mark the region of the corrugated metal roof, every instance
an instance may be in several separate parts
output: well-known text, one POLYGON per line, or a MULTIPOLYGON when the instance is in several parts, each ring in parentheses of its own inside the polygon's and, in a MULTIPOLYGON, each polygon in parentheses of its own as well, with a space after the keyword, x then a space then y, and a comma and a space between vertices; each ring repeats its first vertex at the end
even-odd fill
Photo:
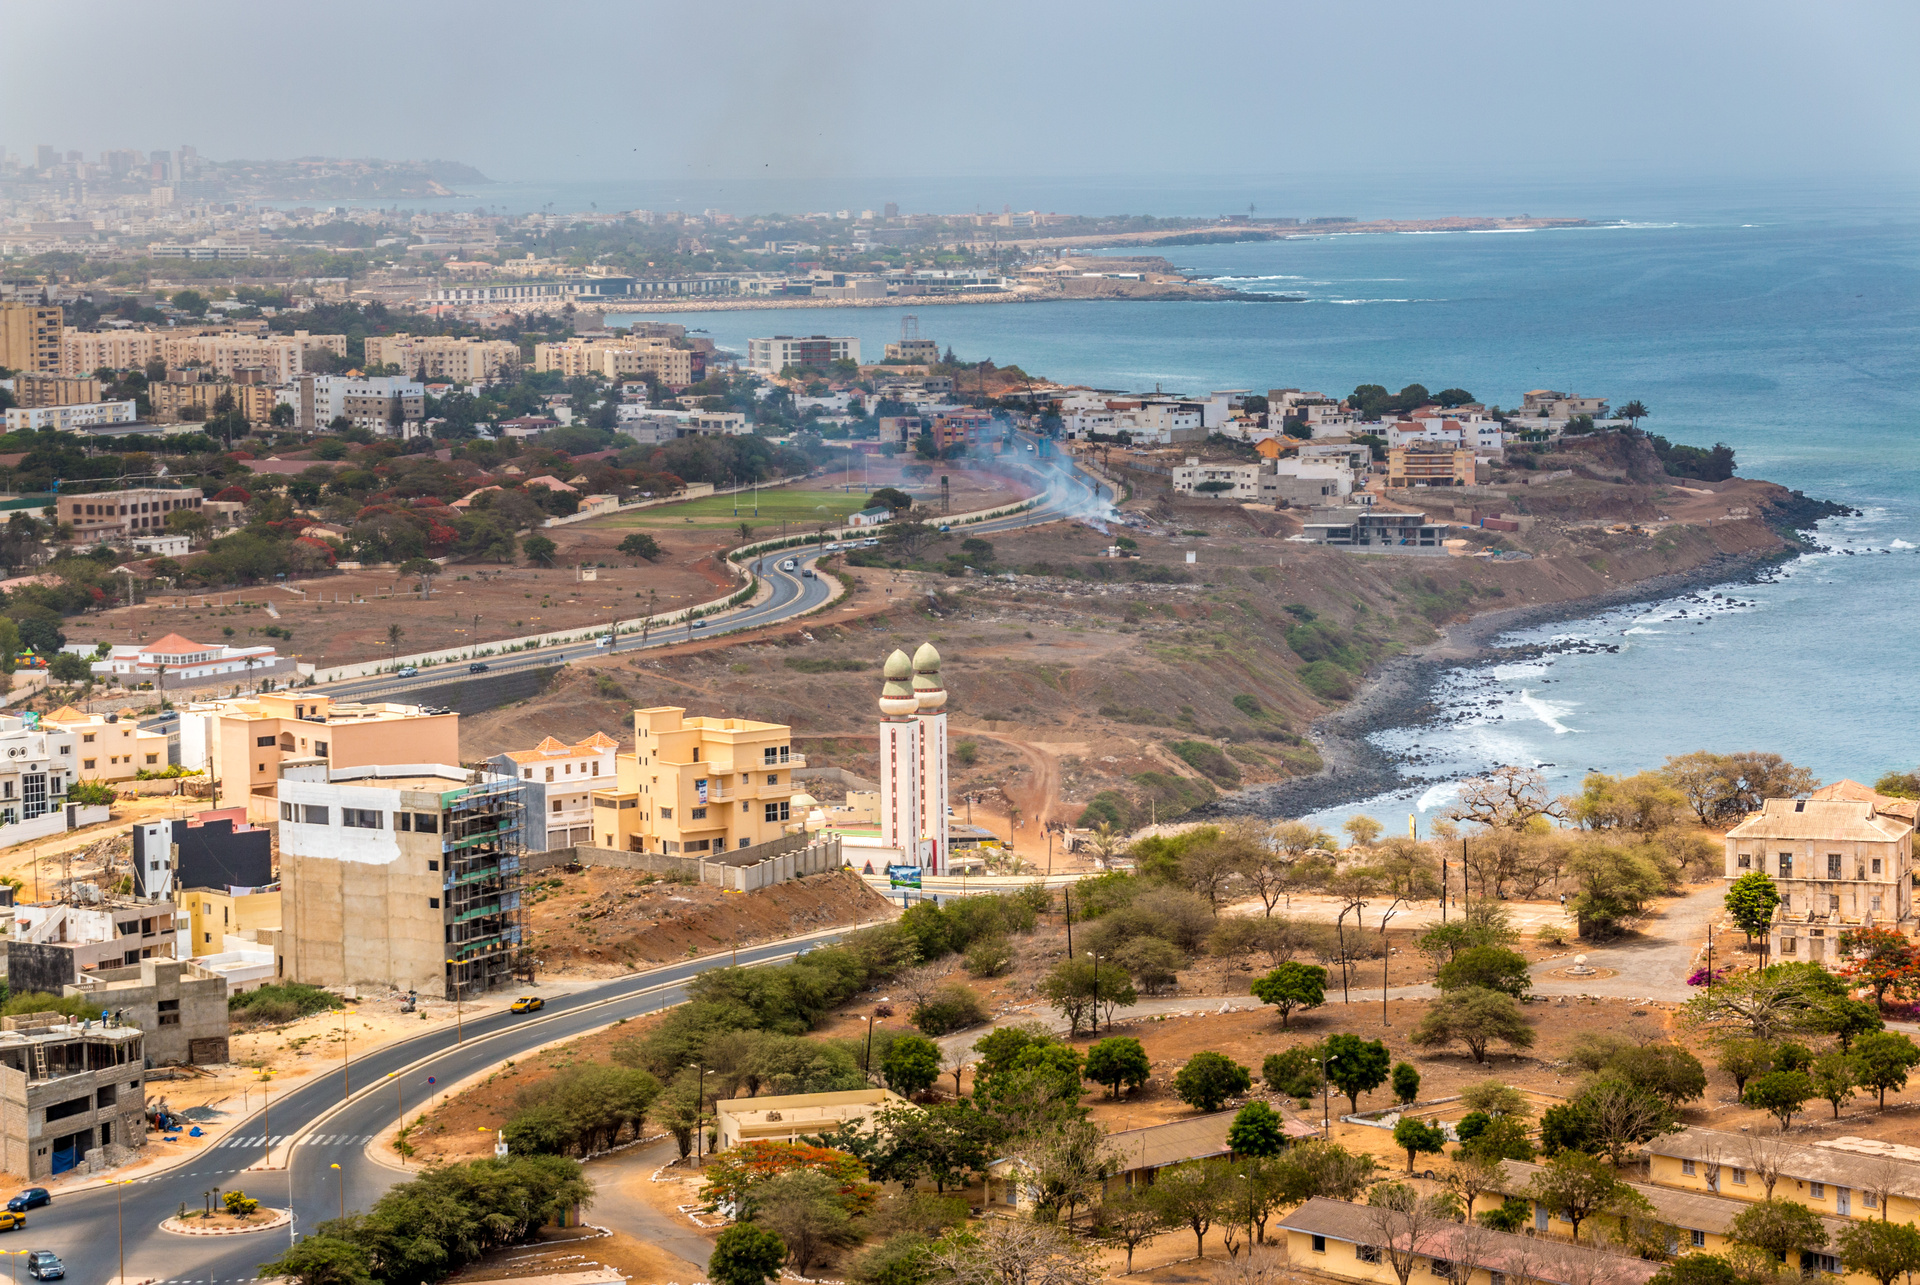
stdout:
POLYGON ((1879 1184, 1883 1175, 1897 1175, 1891 1190, 1908 1198, 1920 1199, 1920 1163, 1779 1141, 1773 1138, 1751 1140, 1745 1135, 1690 1128, 1679 1133, 1662 1135, 1643 1146, 1643 1153, 1695 1160, 1713 1160, 1724 1165, 1742 1165, 1751 1145, 1763 1145, 1779 1155, 1783 1178, 1821 1182, 1863 1190, 1879 1184))
MULTIPOLYGON (((1565 1285, 1575 1281, 1586 1282, 1606 1281, 1613 1285, 1644 1285, 1662 1266, 1647 1260, 1557 1241, 1474 1228, 1476 1243, 1472 1252, 1477 1267, 1521 1275, 1527 1279, 1565 1285)), ((1380 1244, 1383 1238, 1370 1207, 1316 1196, 1281 1220, 1280 1228, 1354 1244, 1380 1244)), ((1418 1253, 1452 1263, 1463 1256, 1458 1244, 1467 1230, 1459 1224, 1448 1222, 1412 1247, 1418 1253)), ((1329 1256, 1327 1269, 1337 1271, 1339 1259, 1329 1256)), ((1317 1261, 1301 1265, 1319 1267, 1317 1261)))
MULTIPOLYGON (((1628 1182, 1629 1186, 1647 1199, 1659 1221, 1675 1227, 1726 1236, 1734 1218, 1753 1206, 1751 1201, 1646 1183, 1628 1182)), ((1526 1162, 1508 1160, 1501 1163, 1508 1177, 1501 1194, 1514 1195, 1523 1193, 1535 1175, 1544 1171, 1543 1166, 1526 1162)), ((1847 1224, 1846 1219, 1822 1217, 1822 1221, 1832 1241, 1847 1224)), ((1722 1188, 1733 1181, 1726 1171, 1739 1162, 1722 1159, 1722 1188)), ((1748 1176, 1756 1197, 1765 1193, 1757 1178, 1748 1176)))

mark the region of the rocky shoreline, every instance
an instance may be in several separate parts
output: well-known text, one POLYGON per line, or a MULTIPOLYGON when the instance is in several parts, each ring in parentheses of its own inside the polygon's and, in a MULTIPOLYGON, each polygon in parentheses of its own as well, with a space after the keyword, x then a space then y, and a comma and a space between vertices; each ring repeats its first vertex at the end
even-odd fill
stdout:
POLYGON ((1269 819, 1301 816, 1414 785, 1417 780, 1405 774, 1397 757, 1381 750, 1367 738, 1379 731, 1417 725, 1439 712, 1432 696, 1439 676, 1453 669, 1483 664, 1495 656, 1515 657, 1537 649, 1504 649, 1493 646, 1499 635, 1518 629, 1589 617, 1619 607, 1673 597, 1713 586, 1751 579, 1763 570, 1799 556, 1791 550, 1757 557, 1721 557, 1687 571, 1653 577, 1602 595, 1488 612, 1447 627, 1441 638, 1421 650, 1393 657, 1369 676, 1360 693, 1345 707, 1319 720, 1308 733, 1325 764, 1317 774, 1238 790, 1191 814, 1194 819, 1249 815, 1269 819))

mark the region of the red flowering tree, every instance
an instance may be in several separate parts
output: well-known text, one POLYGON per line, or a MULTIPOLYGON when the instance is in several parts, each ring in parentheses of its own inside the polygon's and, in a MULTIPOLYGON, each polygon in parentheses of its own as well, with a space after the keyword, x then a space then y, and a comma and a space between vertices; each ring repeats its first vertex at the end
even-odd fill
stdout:
POLYGON ((1846 962, 1840 970, 1841 975, 1859 985, 1871 986, 1877 1003, 1884 1003, 1887 991, 1902 992, 1920 984, 1920 949, 1911 939, 1892 929, 1870 926, 1844 931, 1839 940, 1840 950, 1846 962))
POLYGON ((230 486, 216 493, 212 498, 217 502, 236 502, 244 504, 249 503, 253 497, 245 490, 237 486, 230 486))
POLYGON ((867 1167, 852 1154, 833 1149, 794 1142, 754 1141, 729 1150, 712 1159, 707 1168, 706 1198, 718 1202, 737 1202, 755 1185, 787 1172, 804 1169, 818 1171, 838 1182, 841 1195, 849 1198, 849 1213, 865 1213, 877 1200, 877 1187, 867 1181, 867 1167))

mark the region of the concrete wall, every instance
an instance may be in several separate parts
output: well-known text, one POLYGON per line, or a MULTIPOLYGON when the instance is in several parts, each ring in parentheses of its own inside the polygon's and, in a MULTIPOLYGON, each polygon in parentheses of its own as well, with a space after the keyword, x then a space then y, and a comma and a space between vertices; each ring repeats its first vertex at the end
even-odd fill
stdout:
POLYGON ((843 861, 839 838, 819 840, 800 833, 728 853, 717 859, 619 851, 583 845, 526 855, 527 873, 577 862, 582 865, 635 870, 743 892, 756 890, 801 877, 838 869, 843 861))
POLYGON ((74 951, 62 945, 8 941, 6 945, 7 981, 9 990, 14 996, 31 991, 60 995, 65 987, 78 979, 78 964, 74 951))
POLYGON ((146 1032, 146 1054, 156 1064, 217 1063, 227 1061, 228 1021, 227 979, 180 960, 145 960, 140 965, 94 972, 65 990, 68 995, 84 995, 146 1032))

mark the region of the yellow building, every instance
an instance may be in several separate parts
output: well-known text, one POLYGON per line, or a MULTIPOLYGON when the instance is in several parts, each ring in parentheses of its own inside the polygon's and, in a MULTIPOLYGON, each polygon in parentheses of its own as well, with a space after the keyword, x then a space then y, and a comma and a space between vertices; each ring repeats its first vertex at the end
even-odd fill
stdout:
POLYGON ((573 340, 535 345, 535 372, 556 371, 568 379, 596 375, 612 380, 652 374, 664 385, 681 386, 694 382, 693 350, 676 347, 665 337, 623 337, 610 339, 573 340))
POLYGON ((791 751, 789 726, 735 718, 686 717, 682 707, 659 707, 634 711, 635 753, 616 756, 617 788, 593 791, 593 832, 597 845, 613 849, 683 855, 725 852, 781 837, 790 823, 804 819, 792 812, 792 770, 806 766, 804 757, 791 751))
POLYGON ((908 1105, 907 1099, 883 1087, 789 1095, 771 1095, 715 1101, 714 1108, 720 1150, 728 1150, 745 1142, 794 1140, 800 1137, 831 1133, 846 1124, 859 1125, 887 1106, 908 1105))
POLYGON ((1389 448, 1387 486, 1391 488, 1435 486, 1457 487, 1472 485, 1475 477, 1475 451, 1470 448, 1455 448, 1439 443, 1415 442, 1406 446, 1389 448))
POLYGON ((366 361, 369 365, 396 366, 402 375, 429 382, 444 381, 457 384, 490 383, 507 378, 521 365, 519 346, 512 341, 450 336, 418 336, 402 333, 389 336, 369 336, 366 341, 366 361))
POLYGON ((296 690, 186 706, 180 713, 181 763, 209 771, 223 798, 236 801, 251 795, 272 799, 284 760, 322 760, 330 770, 381 765, 459 765, 458 714, 428 715, 410 704, 341 702, 296 690))
POLYGON ((1710 1193, 1744 1203, 1770 1198, 1794 1200, 1825 1216, 1842 1220, 1881 1217, 1910 1224, 1920 1222, 1920 1149, 1845 1136, 1809 1146, 1776 1139, 1690 1128, 1679 1133, 1660 1136, 1643 1146, 1652 1185, 1710 1193), (1776 1175, 1771 1185, 1765 1180, 1769 1171, 1776 1175))
POLYGON ((10 370, 34 373, 57 374, 61 372, 63 312, 59 306, 48 307, 22 303, 0 303, 0 365, 10 370))
POLYGON ((1289 1266, 1373 1285, 1398 1285, 1395 1258, 1403 1266, 1412 1258, 1409 1280, 1443 1280, 1455 1285, 1503 1285, 1512 1280, 1548 1285, 1643 1285, 1662 1265, 1634 1256, 1531 1236, 1506 1233, 1445 1221, 1410 1243, 1391 1215, 1372 1207, 1316 1196, 1281 1219, 1277 1226, 1285 1233, 1289 1266))
POLYGON ((73 733, 79 780, 114 782, 134 780, 139 770, 162 771, 168 766, 168 739, 165 733, 142 731, 134 718, 110 719, 102 715, 84 713, 67 705, 41 718, 41 725, 73 733))
POLYGON ((282 897, 279 889, 235 895, 223 889, 195 888, 176 894, 187 903, 190 922, 190 952, 195 957, 225 953, 228 949, 226 938, 230 935, 254 934, 253 940, 270 945, 282 926, 282 897))
POLYGON ((97 403, 103 400, 101 381, 90 376, 71 377, 44 374, 24 375, 15 376, 14 393, 16 404, 24 409, 97 403))

